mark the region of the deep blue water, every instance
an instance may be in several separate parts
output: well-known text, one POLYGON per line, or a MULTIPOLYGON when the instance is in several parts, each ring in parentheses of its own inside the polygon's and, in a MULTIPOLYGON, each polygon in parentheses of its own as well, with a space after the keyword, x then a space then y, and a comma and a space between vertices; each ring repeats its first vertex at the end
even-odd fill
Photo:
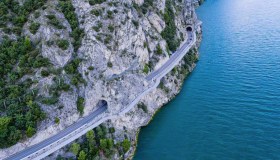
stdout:
POLYGON ((200 50, 200 60, 194 72, 186 81, 180 94, 160 111, 149 125, 141 130, 135 160, 169 160, 173 159, 202 160, 224 160, 231 159, 262 160, 272 159, 280 160, 280 0, 207 0, 197 11, 199 17, 203 22, 203 41, 200 50))

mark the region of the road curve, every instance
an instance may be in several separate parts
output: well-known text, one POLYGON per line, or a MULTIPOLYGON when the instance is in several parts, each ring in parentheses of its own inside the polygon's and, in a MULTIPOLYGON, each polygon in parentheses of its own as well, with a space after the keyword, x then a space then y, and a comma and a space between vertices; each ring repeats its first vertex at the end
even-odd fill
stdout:
POLYGON ((157 70, 149 74, 146 78, 146 80, 150 81, 150 80, 158 78, 161 73, 165 73, 163 72, 169 68, 172 68, 173 70, 174 66, 178 63, 176 60, 179 60, 180 62, 181 58, 189 51, 186 51, 186 49, 189 50, 195 42, 196 41, 196 37, 195 33, 191 32, 188 32, 188 37, 187 42, 184 43, 178 50, 174 52, 168 60, 157 70))

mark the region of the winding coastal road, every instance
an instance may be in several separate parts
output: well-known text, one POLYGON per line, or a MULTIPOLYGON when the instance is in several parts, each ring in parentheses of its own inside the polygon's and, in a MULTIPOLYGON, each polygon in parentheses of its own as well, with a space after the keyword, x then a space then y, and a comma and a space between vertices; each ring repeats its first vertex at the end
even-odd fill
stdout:
POLYGON ((187 41, 183 44, 183 46, 178 49, 179 50, 175 51, 167 61, 167 62, 162 65, 159 69, 153 72, 146 77, 146 80, 151 81, 149 80, 155 79, 161 76, 163 72, 164 74, 165 72, 165 70, 169 70, 168 72, 170 71, 169 68, 171 68, 171 70, 174 68, 174 65, 171 64, 175 63, 173 62, 179 59, 186 54, 185 52, 186 48, 188 51, 192 46, 192 40, 196 37, 194 37, 192 32, 186 32, 188 33, 188 37, 187 41))
POLYGON ((34 160, 41 159, 45 157, 73 141, 83 135, 90 130, 101 124, 109 119, 118 118, 119 116, 124 114, 131 110, 143 97, 158 86, 161 78, 165 76, 169 72, 177 65, 193 46, 196 42, 196 36, 195 32, 188 32, 188 38, 180 48, 175 52, 172 55, 159 69, 149 74, 145 79, 150 82, 151 85, 134 99, 134 100, 116 115, 109 115, 105 117, 99 117, 104 114, 107 110, 107 103, 101 103, 97 110, 85 117, 80 120, 57 134, 41 142, 19 152, 7 158, 7 160, 22 160, 20 159, 29 160, 34 160))
POLYGON ((34 153, 44 147, 50 145, 54 142, 62 139, 71 133, 80 128, 80 126, 81 126, 87 123, 96 117, 100 114, 105 112, 107 109, 107 104, 104 103, 100 105, 97 110, 96 110, 92 113, 86 117, 82 119, 60 132, 54 136, 41 142, 26 149, 6 159, 9 160, 16 160, 23 159, 34 153))

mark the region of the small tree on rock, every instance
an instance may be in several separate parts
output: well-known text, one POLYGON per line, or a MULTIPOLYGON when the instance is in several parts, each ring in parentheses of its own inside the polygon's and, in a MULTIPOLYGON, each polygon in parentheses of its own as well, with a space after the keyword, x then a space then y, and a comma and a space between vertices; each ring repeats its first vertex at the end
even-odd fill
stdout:
POLYGON ((86 160, 86 156, 87 156, 85 152, 83 151, 84 150, 80 151, 78 158, 78 160, 86 160))
POLYGON ((77 143, 73 143, 71 146, 70 151, 77 156, 79 152, 80 148, 80 145, 77 143))
POLYGON ((128 150, 129 150, 130 146, 131 145, 129 140, 127 139, 126 139, 122 142, 122 146, 125 154, 128 150))

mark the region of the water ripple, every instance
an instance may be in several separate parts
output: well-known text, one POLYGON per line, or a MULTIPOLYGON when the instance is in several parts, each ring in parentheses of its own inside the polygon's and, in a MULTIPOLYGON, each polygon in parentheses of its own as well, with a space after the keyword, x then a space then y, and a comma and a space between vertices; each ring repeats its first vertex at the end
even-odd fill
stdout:
POLYGON ((216 0, 208 0, 198 11, 199 17, 203 22, 203 41, 200 50, 201 55, 200 60, 193 74, 187 80, 180 94, 157 114, 151 124, 140 132, 139 145, 135 159, 143 160, 158 159, 164 160, 168 159, 214 160, 218 159, 227 160, 245 159, 250 160, 280 160, 280 37, 280 5, 279 0, 264 1, 260 0, 236 0, 232 1, 216 0))

